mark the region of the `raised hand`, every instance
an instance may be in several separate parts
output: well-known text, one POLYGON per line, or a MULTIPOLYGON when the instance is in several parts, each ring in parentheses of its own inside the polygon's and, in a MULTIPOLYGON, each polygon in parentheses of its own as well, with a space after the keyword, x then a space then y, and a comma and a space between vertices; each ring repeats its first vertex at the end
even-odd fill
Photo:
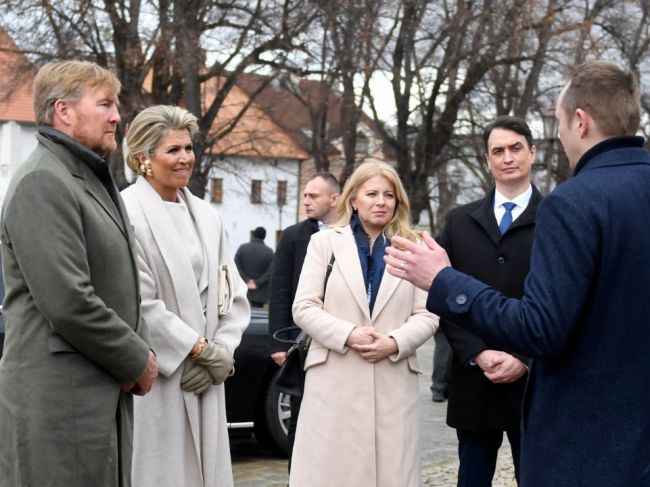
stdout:
POLYGON ((397 236, 391 237, 391 246, 387 247, 384 259, 388 266, 386 271, 395 276, 407 280, 419 288, 428 291, 434 279, 442 269, 451 265, 445 250, 430 236, 428 232, 424 232, 423 237, 424 246, 418 245, 404 238, 397 236))

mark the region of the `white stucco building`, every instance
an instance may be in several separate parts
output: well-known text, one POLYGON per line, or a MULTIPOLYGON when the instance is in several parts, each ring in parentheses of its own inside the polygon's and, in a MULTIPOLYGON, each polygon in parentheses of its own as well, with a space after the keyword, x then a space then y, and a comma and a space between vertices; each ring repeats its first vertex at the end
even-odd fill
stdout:
MULTIPOLYGON (((291 79, 289 85, 257 75, 243 74, 228 94, 217 114, 211 133, 216 135, 216 141, 209 150, 204 162, 210 164, 205 198, 218 209, 227 232, 229 249, 233 254, 240 245, 249 241, 253 229, 261 225, 267 230, 266 244, 274 249, 281 230, 305 217, 301 205, 303 185, 316 170, 312 156, 312 125, 314 121, 305 100, 320 102, 326 89, 326 147, 333 174, 338 175, 342 167, 341 125, 341 98, 336 92, 316 81, 291 79), (238 123, 231 130, 223 131, 235 117, 238 123), (242 117, 240 111, 245 105, 247 109, 242 117)), ((10 37, 0 28, 0 140, 0 205, 3 201, 8 183, 16 167, 25 160, 36 145, 36 129, 31 90, 35 69, 20 52, 10 37)), ((369 117, 362 117, 358 130, 359 161, 366 159, 383 159, 382 145, 369 117)), ((212 79, 201 88, 206 106, 213 100, 221 79, 212 79)))

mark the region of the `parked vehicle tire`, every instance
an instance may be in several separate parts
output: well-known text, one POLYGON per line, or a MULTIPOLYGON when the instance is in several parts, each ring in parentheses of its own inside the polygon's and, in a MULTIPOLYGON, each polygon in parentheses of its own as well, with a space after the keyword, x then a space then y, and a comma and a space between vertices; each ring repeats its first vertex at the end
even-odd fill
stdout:
POLYGON ((257 438, 262 445, 277 454, 286 457, 288 453, 288 440, 287 435, 290 416, 290 396, 277 390, 276 382, 279 372, 279 368, 271 377, 267 384, 262 400, 258 409, 254 432, 257 438))

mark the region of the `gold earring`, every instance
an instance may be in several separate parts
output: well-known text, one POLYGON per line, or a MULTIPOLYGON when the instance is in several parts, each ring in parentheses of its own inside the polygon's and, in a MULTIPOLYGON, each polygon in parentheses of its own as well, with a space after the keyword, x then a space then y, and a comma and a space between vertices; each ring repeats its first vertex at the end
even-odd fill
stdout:
POLYGON ((151 162, 148 158, 140 164, 139 169, 139 173, 150 177, 153 176, 153 172, 151 162))

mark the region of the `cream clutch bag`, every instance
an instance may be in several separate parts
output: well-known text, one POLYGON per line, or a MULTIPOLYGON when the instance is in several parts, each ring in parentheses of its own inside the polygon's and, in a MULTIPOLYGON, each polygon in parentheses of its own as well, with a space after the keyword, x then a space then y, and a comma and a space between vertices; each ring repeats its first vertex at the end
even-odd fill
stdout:
POLYGON ((231 272, 229 266, 226 264, 221 264, 219 268, 218 299, 218 312, 219 316, 226 315, 231 309, 234 299, 234 290, 231 272))

